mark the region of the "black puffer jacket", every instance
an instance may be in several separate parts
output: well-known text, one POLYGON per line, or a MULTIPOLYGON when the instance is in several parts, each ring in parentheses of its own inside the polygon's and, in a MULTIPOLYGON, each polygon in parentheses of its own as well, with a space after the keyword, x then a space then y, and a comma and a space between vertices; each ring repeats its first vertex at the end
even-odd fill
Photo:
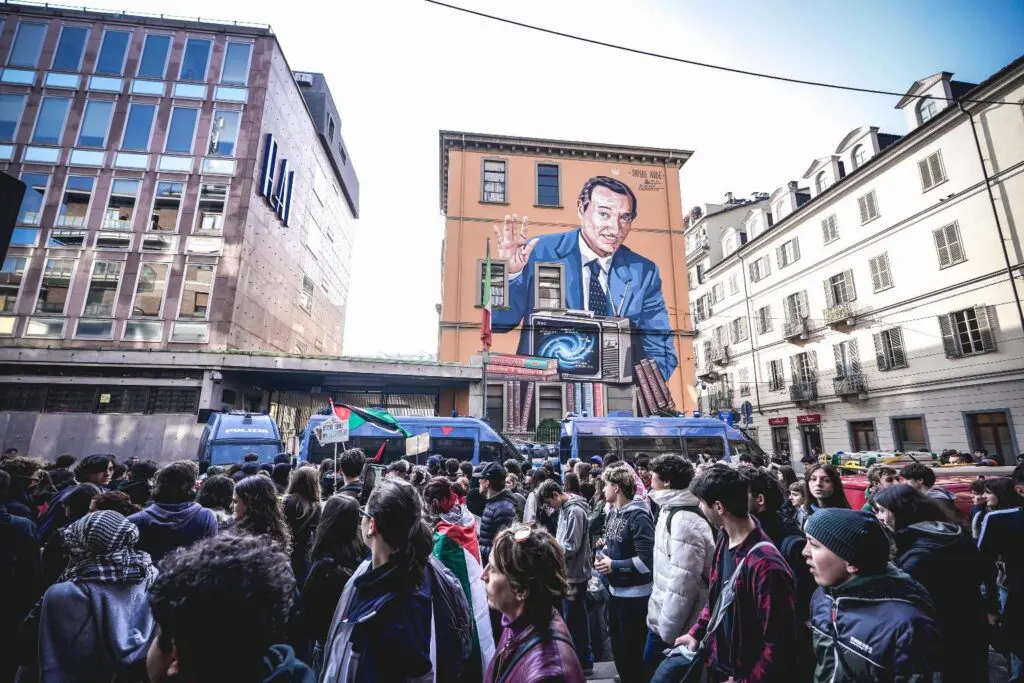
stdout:
POLYGON ((510 491, 504 490, 487 500, 480 520, 479 537, 479 543, 482 563, 486 567, 494 539, 501 530, 510 526, 517 521, 515 500, 510 491))

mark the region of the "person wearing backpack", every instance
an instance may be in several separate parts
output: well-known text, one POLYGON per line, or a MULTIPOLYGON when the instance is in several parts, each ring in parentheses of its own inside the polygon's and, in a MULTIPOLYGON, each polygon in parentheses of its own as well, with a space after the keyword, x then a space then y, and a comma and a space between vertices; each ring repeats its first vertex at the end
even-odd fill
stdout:
POLYGON ((503 630, 495 654, 484 678, 484 683, 582 683, 586 680, 575 650, 574 642, 558 609, 567 592, 568 582, 564 555, 561 546, 546 530, 519 523, 498 533, 495 539, 489 563, 483 573, 489 603, 502 614, 503 630))
POLYGON ((794 578, 788 564, 766 534, 749 514, 749 481, 743 473, 724 465, 715 465, 697 474, 689 489, 699 499, 701 510, 712 523, 721 527, 716 544, 708 602, 691 630, 676 640, 676 648, 657 669, 651 683, 676 683, 693 673, 704 673, 714 683, 730 680, 748 683, 770 683, 798 680, 796 664, 797 646, 794 578))
POLYGON ((649 462, 651 477, 650 500, 660 508, 655 530, 654 557, 654 584, 648 605, 647 622, 648 630, 643 662, 649 677, 665 657, 663 652, 692 627, 707 601, 715 544, 711 526, 700 510, 698 500, 688 489, 694 477, 694 466, 680 454, 664 454, 649 462))

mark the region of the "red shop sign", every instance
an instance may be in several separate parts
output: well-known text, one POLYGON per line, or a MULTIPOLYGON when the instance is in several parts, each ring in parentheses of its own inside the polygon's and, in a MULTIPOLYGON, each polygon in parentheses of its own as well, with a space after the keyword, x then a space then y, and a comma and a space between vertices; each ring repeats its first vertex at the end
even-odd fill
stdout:
POLYGON ((801 425, 815 424, 819 424, 821 421, 821 414, 810 414, 808 415, 803 415, 797 416, 797 423, 801 425))
POLYGON ((774 418, 769 418, 768 421, 769 426, 785 426, 789 424, 789 417, 776 417, 774 418))

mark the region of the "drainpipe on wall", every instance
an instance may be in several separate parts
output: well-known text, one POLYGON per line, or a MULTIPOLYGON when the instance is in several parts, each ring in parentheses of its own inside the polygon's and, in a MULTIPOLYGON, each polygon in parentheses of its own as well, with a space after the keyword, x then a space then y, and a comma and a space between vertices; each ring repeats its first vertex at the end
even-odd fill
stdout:
POLYGON ((972 115, 964 107, 962 102, 957 102, 960 111, 968 117, 970 123, 978 157, 990 202, 993 216, 996 226, 1009 280, 1011 285, 1020 322, 1024 331, 1024 311, 1018 291, 1012 266, 995 200, 991 181, 987 171, 976 125, 972 115))

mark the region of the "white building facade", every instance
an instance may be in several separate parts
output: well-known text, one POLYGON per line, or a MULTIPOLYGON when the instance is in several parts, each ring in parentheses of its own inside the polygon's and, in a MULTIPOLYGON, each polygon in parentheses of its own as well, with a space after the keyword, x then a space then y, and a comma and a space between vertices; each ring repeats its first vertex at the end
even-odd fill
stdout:
POLYGON ((943 72, 917 82, 897 106, 906 112, 909 132, 901 138, 868 126, 847 133, 833 153, 813 161, 800 182, 789 182, 770 195, 744 204, 721 205, 687 227, 688 265, 691 275, 698 394, 703 415, 750 412, 750 432, 766 451, 799 457, 817 451, 983 449, 1012 465, 1024 445, 1024 315, 1021 311, 1024 216, 1024 61, 1018 60, 979 85, 958 82, 943 72))

